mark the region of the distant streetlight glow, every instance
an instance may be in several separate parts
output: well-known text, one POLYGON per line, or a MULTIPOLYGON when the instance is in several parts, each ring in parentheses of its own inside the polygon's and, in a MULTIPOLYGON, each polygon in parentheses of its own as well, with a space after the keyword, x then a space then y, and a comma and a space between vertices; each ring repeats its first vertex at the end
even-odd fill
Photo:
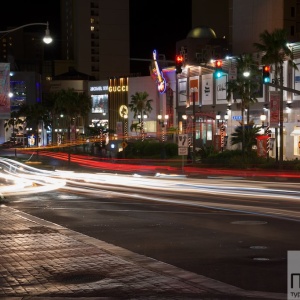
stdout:
POLYGON ((250 71, 249 70, 245 70, 243 73, 244 78, 245 77, 249 77, 250 75, 250 71))

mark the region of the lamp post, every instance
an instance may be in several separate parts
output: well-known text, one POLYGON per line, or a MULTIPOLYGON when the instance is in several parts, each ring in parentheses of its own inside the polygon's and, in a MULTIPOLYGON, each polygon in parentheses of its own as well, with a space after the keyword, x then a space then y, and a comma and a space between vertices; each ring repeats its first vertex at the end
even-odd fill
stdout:
POLYGON ((263 113, 260 117, 260 119, 262 123, 262 128, 264 129, 265 126, 264 123, 266 120, 266 115, 264 114, 263 113))
POLYGON ((123 141, 124 141, 128 139, 128 116, 126 113, 123 117, 124 121, 123 132, 123 141))
POLYGON ((148 118, 147 117, 147 115, 140 114, 139 113, 138 118, 141 124, 141 138, 143 142, 145 138, 144 122, 144 119, 148 118))
POLYGON ((0 30, 0 34, 4 33, 8 33, 13 32, 26 27, 35 26, 46 26, 45 35, 43 39, 43 42, 46 44, 50 44, 52 41, 52 39, 50 35, 49 24, 48 22, 44 23, 31 23, 20 26, 9 30, 1 31, 0 30))
POLYGON ((122 142, 122 146, 123 152, 122 150, 123 156, 124 159, 125 157, 125 149, 127 145, 126 141, 125 143, 125 138, 127 141, 127 122, 128 116, 127 114, 123 114, 123 127, 122 142))
POLYGON ((192 94, 193 104, 192 109, 193 107, 193 113, 192 130, 192 141, 193 159, 193 163, 195 160, 195 152, 196 134, 196 124, 195 107, 195 96, 198 91, 198 88, 196 87, 192 88, 190 90, 192 94))
POLYGON ((182 129, 183 133, 186 133, 186 129, 187 115, 182 115, 183 123, 183 131, 182 129))
MULTIPOLYGON (((50 35, 49 25, 48 21, 47 23, 31 23, 27 24, 14 28, 8 30, 4 30, 0 31, 0 34, 7 34, 18 30, 26 27, 33 26, 46 26, 45 35, 43 39, 44 43, 49 44, 52 42, 52 39, 50 35)), ((37 130, 37 135, 38 135, 38 131, 37 130)), ((38 136, 37 137, 37 142, 38 140, 38 136)))
POLYGON ((163 135, 162 120, 162 115, 158 115, 157 117, 159 126, 161 130, 161 135, 162 135, 161 139, 163 140, 163 135))
POLYGON ((162 142, 166 141, 165 140, 165 135, 166 133, 165 128, 167 124, 169 117, 169 115, 165 115, 164 117, 164 119, 162 115, 158 115, 157 117, 160 125, 161 125, 162 133, 162 142))
POLYGON ((267 118, 268 117, 264 114, 263 113, 260 117, 261 123, 262 121, 262 126, 263 130, 264 130, 264 134, 267 135, 266 146, 266 155, 267 159, 269 159, 270 143, 270 130, 269 125, 267 122, 267 126, 265 126, 265 122, 267 118), (265 131, 264 129, 266 127, 265 131))

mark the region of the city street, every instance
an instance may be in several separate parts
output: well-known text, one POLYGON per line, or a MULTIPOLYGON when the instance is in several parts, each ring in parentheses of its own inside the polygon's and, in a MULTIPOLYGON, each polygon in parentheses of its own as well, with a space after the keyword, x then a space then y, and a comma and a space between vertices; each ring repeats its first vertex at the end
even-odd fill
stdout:
POLYGON ((297 183, 254 182, 239 178, 219 177, 208 179, 193 179, 168 177, 162 178, 126 176, 93 172, 90 177, 85 173, 72 173, 64 172, 58 176, 67 180, 66 186, 52 192, 9 196, 7 205, 41 218, 82 233, 135 252, 201 275, 248 290, 281 293, 287 293, 287 251, 299 249, 299 243, 296 238, 300 216, 298 202, 300 198, 297 183))

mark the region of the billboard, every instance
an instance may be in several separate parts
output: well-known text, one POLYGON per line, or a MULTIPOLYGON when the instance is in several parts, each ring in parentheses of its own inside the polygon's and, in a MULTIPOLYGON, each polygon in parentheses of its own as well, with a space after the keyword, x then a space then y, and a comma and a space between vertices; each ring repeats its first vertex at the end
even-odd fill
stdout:
POLYGON ((5 114, 11 113, 10 112, 10 100, 9 96, 10 88, 10 67, 9 63, 0 63, 0 114, 6 113, 5 114))
POLYGON ((270 93, 270 126, 273 127, 277 127, 279 126, 280 116, 280 92, 272 91, 270 93))

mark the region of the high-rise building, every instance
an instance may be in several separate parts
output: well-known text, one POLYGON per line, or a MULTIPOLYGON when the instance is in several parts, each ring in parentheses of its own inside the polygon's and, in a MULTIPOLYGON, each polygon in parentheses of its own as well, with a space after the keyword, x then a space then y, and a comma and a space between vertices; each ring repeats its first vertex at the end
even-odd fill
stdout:
POLYGON ((271 32, 275 29, 286 29, 291 43, 300 40, 300 0, 249 0, 245 1, 235 0, 224 0, 206 1, 204 6, 204 1, 192 0, 192 22, 193 28, 201 26, 208 26, 214 30, 218 38, 226 38, 233 55, 256 52, 252 44, 259 41, 259 35, 265 30, 271 32))
POLYGON ((98 80, 108 79, 110 77, 116 77, 129 75, 130 71, 129 22, 129 0, 112 0, 108 1, 102 0, 61 0, 62 56, 62 60, 75 61, 75 69, 80 72, 85 73, 94 77, 98 80))

